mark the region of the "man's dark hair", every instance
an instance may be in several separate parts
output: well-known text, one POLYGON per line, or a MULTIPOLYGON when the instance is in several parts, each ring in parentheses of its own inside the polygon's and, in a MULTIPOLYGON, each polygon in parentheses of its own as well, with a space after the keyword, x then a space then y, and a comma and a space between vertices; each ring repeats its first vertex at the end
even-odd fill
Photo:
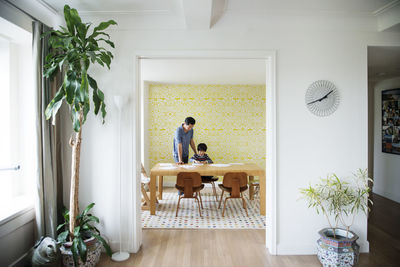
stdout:
POLYGON ((188 125, 192 124, 193 126, 195 123, 195 119, 192 117, 187 117, 185 120, 185 124, 188 125))
POLYGON ((199 143, 197 147, 198 152, 199 151, 203 151, 206 152, 207 150, 207 145, 204 143, 199 143))

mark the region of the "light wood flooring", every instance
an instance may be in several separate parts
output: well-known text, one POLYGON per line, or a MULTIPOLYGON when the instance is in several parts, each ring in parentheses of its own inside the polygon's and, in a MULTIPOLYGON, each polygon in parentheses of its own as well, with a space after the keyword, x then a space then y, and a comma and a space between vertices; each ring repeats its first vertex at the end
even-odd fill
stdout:
MULTIPOLYGON (((131 256, 128 261, 120 263, 113 262, 103 254, 99 266, 160 266, 164 267, 177 266, 249 266, 253 267, 260 266, 289 267, 305 266, 306 267, 321 266, 315 255, 305 256, 270 256, 265 248, 265 230, 172 230, 145 229, 143 233, 143 244, 139 252, 131 256)), ((400 234, 399 230, 400 224, 400 204, 374 194, 373 199, 375 204, 370 215, 368 233, 368 239, 370 243, 370 254, 361 254, 358 266, 367 267, 400 267, 400 234)))

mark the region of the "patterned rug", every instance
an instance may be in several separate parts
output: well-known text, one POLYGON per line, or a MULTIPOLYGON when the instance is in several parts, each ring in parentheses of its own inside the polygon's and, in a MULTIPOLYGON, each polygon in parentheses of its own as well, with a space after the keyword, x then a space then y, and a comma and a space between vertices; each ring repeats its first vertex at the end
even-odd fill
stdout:
MULTIPOLYGON (((243 208, 241 199, 228 199, 225 213, 225 217, 222 217, 223 202, 228 193, 225 193, 223 201, 221 205, 221 209, 218 209, 218 204, 215 199, 215 196, 203 189, 202 196, 203 207, 202 212, 202 217, 199 216, 199 212, 197 204, 194 199, 181 199, 178 217, 175 216, 178 199, 177 191, 173 193, 169 192, 163 192, 163 198, 157 206, 156 216, 151 216, 149 211, 142 211, 142 224, 143 228, 166 228, 201 229, 265 229, 265 216, 259 215, 259 200, 257 197, 253 200, 249 200, 247 191, 245 195, 249 217, 243 208)), ((220 191, 218 190, 219 195, 220 197, 220 191)))

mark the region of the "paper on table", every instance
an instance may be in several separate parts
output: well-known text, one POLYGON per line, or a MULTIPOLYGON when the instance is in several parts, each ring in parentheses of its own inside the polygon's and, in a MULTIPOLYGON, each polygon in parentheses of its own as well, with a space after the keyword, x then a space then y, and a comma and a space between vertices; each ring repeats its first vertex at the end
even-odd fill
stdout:
POLYGON ((228 167, 231 165, 229 164, 210 164, 211 166, 218 167, 228 167))
POLYGON ((175 164, 171 163, 160 163, 159 166, 162 167, 168 166, 172 166, 175 164))
POLYGON ((160 167, 160 169, 167 170, 171 169, 175 169, 178 167, 174 166, 164 166, 160 167))
POLYGON ((181 165, 180 167, 187 169, 191 169, 195 167, 196 166, 188 165, 181 165))
POLYGON ((230 163, 228 164, 235 165, 244 165, 244 163, 230 163))

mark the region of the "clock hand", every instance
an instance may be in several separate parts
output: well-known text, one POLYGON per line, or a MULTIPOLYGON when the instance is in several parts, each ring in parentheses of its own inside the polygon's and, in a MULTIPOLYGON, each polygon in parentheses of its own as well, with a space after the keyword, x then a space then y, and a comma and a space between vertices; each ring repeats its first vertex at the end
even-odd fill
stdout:
POLYGON ((316 100, 315 100, 311 102, 307 103, 307 105, 308 105, 312 104, 321 100, 322 99, 318 99, 316 100))
POLYGON ((309 103, 306 104, 308 105, 313 104, 313 103, 322 101, 323 100, 327 98, 333 91, 332 89, 331 91, 324 96, 320 98, 309 103))

